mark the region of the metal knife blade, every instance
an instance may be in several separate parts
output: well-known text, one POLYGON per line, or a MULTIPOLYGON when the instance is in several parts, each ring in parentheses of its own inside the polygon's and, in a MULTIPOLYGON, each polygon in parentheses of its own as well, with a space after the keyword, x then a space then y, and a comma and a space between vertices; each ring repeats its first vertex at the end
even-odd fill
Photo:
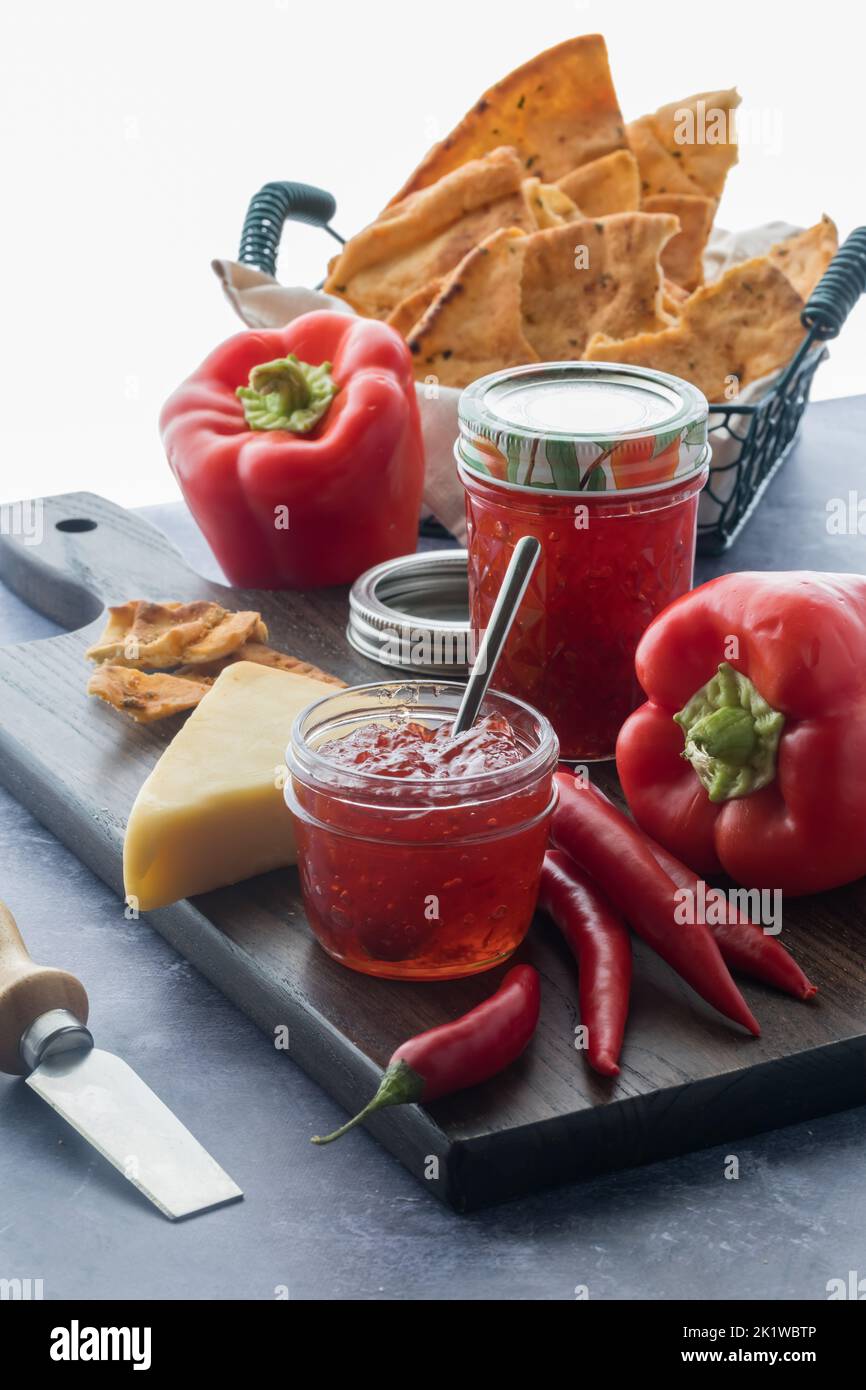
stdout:
POLYGON ((110 1053, 95 1048, 48 1056, 25 1081, 167 1216, 174 1220, 242 1198, 242 1191, 156 1095, 123 1060, 110 1053))

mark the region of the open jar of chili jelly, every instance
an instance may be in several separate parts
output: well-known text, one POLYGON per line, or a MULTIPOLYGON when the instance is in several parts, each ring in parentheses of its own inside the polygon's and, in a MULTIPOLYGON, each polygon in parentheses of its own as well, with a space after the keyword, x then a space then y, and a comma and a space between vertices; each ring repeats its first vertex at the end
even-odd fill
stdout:
POLYGON ((516 541, 528 533, 541 541, 542 551, 496 671, 496 687, 530 703, 547 716, 559 737, 563 760, 588 761, 612 757, 620 725, 643 698, 633 667, 638 639, 658 612, 692 587, 699 492, 708 478, 707 400, 695 387, 673 375, 620 365, 565 362, 518 367, 480 378, 461 394, 455 451, 466 500, 471 625, 478 634, 486 627, 516 541))
POLYGON ((552 777, 559 751, 555 734, 546 718, 515 698, 489 691, 474 727, 456 738, 450 733, 464 689, 458 683, 403 680, 339 690, 307 707, 296 720, 287 754, 286 802, 293 814, 304 905, 314 934, 329 955, 361 973, 392 978, 428 980, 466 976, 497 966, 519 946, 532 920, 555 794, 552 777))

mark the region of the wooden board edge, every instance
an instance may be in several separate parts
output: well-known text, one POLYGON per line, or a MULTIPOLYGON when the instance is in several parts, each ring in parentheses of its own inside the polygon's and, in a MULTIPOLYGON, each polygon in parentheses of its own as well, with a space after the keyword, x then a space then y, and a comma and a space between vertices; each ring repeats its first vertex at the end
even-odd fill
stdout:
POLYGON ((466 1212, 497 1204, 538 1190, 621 1171, 725 1144, 727 1157, 738 1140, 866 1104, 866 1037, 854 1037, 756 1065, 741 1072, 685 1083, 646 1095, 620 1099, 615 1106, 603 1106, 506 1131, 492 1139, 486 1136, 456 1142, 450 1158, 457 1210, 466 1212), (685 1107, 701 1113, 703 1134, 684 1148, 680 1111, 685 1107), (798 1084, 808 1072, 808 1086, 798 1084))

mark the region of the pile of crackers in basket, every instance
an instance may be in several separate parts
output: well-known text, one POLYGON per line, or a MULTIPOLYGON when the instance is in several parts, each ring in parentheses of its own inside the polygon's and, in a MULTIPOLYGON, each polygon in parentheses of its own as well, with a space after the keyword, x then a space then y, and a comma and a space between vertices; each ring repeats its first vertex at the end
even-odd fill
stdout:
POLYGON ((829 217, 704 283, 704 252, 729 171, 738 159, 734 111, 740 99, 735 89, 686 96, 626 125, 621 113, 601 35, 571 39, 529 61, 484 93, 452 133, 432 149, 374 222, 349 240, 330 265, 325 290, 346 300, 360 314, 390 322, 405 336, 413 355, 417 378, 459 388, 489 372, 525 363, 568 360, 624 362, 671 372, 695 383, 711 401, 732 400, 740 389, 785 365, 802 340, 801 309, 838 248, 836 228, 829 217))

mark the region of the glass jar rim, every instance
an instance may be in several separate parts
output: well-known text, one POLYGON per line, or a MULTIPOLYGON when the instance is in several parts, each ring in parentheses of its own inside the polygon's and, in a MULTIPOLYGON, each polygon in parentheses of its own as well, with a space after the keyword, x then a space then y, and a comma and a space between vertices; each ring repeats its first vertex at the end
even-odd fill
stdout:
MULTIPOLYGON (((495 700, 534 721, 538 729, 538 741, 535 748, 517 763, 462 777, 439 779, 424 777, 393 778, 374 772, 361 772, 329 759, 307 741, 303 726, 318 710, 342 698, 393 689, 395 697, 410 688, 427 689, 432 693, 453 692, 455 696, 454 715, 465 688, 461 683, 429 679, 414 680, 377 681, 339 689, 310 703, 295 718, 285 756, 289 772, 305 781, 305 773, 318 785, 333 790, 335 774, 341 786, 360 792, 395 791, 401 788, 416 794, 423 788, 431 789, 432 798, 441 803, 449 790, 462 801, 471 792, 502 795, 503 780, 508 779, 508 794, 541 775, 558 761, 559 745, 555 731, 547 718, 532 706, 516 697, 491 687, 482 703, 480 714, 500 712, 489 708, 490 701, 495 700)), ((411 707, 411 701, 394 699, 394 709, 411 707)))
MULTIPOLYGON (((482 427, 487 423, 505 424, 506 420, 490 415, 484 403, 489 393, 498 386, 535 380, 538 384, 573 373, 576 378, 591 381, 601 378, 618 378, 623 383, 630 382, 652 384, 665 391, 675 406, 672 414, 664 420, 665 427, 708 417, 709 404, 705 395, 688 380, 658 369, 626 363, 564 360, 525 364, 496 371, 478 378, 461 391, 458 408, 460 422, 475 427, 482 427)), ((594 439, 597 427, 585 431, 544 426, 522 425, 513 420, 507 422, 514 432, 530 436, 570 439, 579 438, 594 439)), ((652 432, 653 425, 643 422, 631 428, 618 428, 613 424, 604 427, 604 432, 625 440, 652 432)))

